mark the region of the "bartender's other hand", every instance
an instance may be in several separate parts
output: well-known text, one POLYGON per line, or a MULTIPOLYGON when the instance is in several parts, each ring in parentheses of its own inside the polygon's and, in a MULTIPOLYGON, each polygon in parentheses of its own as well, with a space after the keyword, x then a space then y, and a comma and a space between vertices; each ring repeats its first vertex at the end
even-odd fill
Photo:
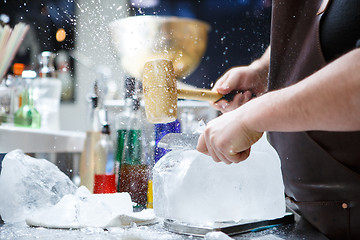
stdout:
POLYGON ((239 92, 230 103, 225 100, 222 100, 216 103, 212 103, 212 106, 216 109, 224 113, 231 111, 237 108, 251 99, 254 95, 258 96, 265 92, 267 87, 267 78, 261 72, 258 68, 252 65, 247 66, 243 66, 232 68, 219 78, 213 88, 213 90, 221 94, 227 94, 234 90, 238 90, 239 92))
POLYGON ((250 130, 243 124, 233 123, 238 120, 236 117, 236 111, 232 111, 224 114, 208 123, 205 130, 198 140, 197 150, 212 157, 217 162, 223 162, 227 164, 238 163, 249 157, 251 146, 260 139, 263 133, 250 130))

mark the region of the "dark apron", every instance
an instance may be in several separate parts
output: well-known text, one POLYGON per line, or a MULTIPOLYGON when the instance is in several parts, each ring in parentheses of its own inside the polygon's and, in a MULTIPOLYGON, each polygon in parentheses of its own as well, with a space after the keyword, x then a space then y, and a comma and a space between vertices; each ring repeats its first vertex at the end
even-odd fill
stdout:
MULTIPOLYGON (((297 132, 287 133, 273 132, 269 133, 270 141, 279 153, 281 159, 283 176, 288 206, 299 213, 313 225, 330 238, 339 239, 360 239, 360 132, 338 132, 312 131, 310 132, 297 132)), ((269 80, 269 90, 279 89, 295 83, 305 78, 326 65, 320 46, 319 35, 320 20, 324 9, 326 9, 326 1, 318 0, 273 0, 272 34, 271 39, 271 58, 269 80)))

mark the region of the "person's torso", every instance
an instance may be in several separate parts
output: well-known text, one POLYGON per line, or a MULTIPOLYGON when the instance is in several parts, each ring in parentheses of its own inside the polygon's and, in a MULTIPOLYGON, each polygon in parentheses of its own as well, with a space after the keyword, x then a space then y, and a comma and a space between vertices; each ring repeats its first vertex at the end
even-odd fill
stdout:
POLYGON ((328 6, 322 17, 320 24, 320 41, 323 54, 327 62, 331 61, 356 47, 357 40, 360 40, 360 0, 332 0, 328 6))
MULTIPOLYGON (((269 133, 271 143, 280 155, 286 195, 294 202, 294 206, 313 224, 328 235, 334 237, 344 236, 344 232, 350 236, 360 236, 360 230, 356 230, 360 225, 360 132, 338 132, 313 131, 309 132, 292 132, 288 133, 274 132, 269 133)), ((360 24, 348 26, 344 23, 353 21, 353 16, 346 17, 347 13, 343 13, 333 8, 340 4, 340 0, 331 2, 318 0, 307 1, 305 0, 293 1, 273 0, 273 6, 271 48, 271 57, 269 79, 269 91, 289 86, 298 82, 309 76, 326 65, 328 61, 352 50, 355 46, 357 37, 355 33, 359 33, 360 24), (335 26, 341 26, 341 32, 354 34, 351 40, 335 37, 330 27, 331 23, 335 26), (333 46, 340 43, 341 47, 335 50, 333 46), (344 19, 336 21, 341 14, 344 19)), ((348 1, 341 1, 345 4, 353 4, 357 7, 359 1, 352 0, 348 1)), ((355 11, 355 16, 360 11, 355 11)))

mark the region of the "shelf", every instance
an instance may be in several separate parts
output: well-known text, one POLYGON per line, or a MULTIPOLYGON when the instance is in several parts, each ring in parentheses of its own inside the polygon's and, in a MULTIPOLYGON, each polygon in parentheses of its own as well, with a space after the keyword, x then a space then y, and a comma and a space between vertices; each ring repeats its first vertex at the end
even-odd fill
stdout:
POLYGON ((83 132, 61 131, 51 131, 40 129, 36 129, 24 128, 9 126, 0 126, 0 153, 6 153, 15 149, 20 149, 28 153, 45 153, 68 152, 82 152, 86 134, 83 132))

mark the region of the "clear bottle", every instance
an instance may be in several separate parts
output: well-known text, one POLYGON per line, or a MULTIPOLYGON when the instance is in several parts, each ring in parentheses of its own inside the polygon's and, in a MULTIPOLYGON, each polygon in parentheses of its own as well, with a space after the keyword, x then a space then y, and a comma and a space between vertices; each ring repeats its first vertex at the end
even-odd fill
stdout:
POLYGON ((110 134, 110 128, 109 124, 105 123, 102 128, 101 134, 99 142, 95 146, 95 165, 94 188, 94 194, 101 193, 116 193, 116 187, 114 169, 114 149, 110 134))
POLYGON ((86 126, 87 131, 98 132, 102 131, 101 130, 101 122, 100 118, 101 112, 102 111, 99 105, 99 98, 96 96, 92 96, 91 95, 90 100, 89 117, 87 123, 87 128, 86 126))
POLYGON ((14 88, 13 100, 12 109, 13 114, 20 108, 22 101, 22 97, 25 85, 25 82, 22 77, 22 73, 24 72, 25 65, 21 63, 15 63, 13 66, 13 73, 14 75, 12 80, 12 84, 11 84, 14 88))
POLYGON ((141 124, 142 114, 139 110, 139 104, 135 102, 133 105, 132 111, 128 120, 128 125, 126 130, 117 130, 126 132, 122 133, 124 141, 124 145, 123 156, 121 160, 120 169, 120 179, 118 182, 120 192, 128 192, 131 196, 133 202, 136 203, 135 208, 145 208, 147 201, 147 194, 148 180, 149 170, 148 166, 144 160, 142 152, 142 133, 141 124))
POLYGON ((15 98, 16 83, 15 76, 10 74, 6 76, 6 77, 0 84, 0 125, 3 123, 13 123, 13 119, 15 111, 18 109, 18 105, 16 105, 16 96, 15 98))
MULTIPOLYGON (((135 93, 131 96, 127 96, 125 100, 125 110, 117 116, 116 120, 117 136, 118 141, 117 146, 116 160, 118 167, 118 175, 117 190, 120 192, 128 192, 135 204, 135 208, 139 208, 141 209, 146 207, 147 199, 148 178, 149 174, 149 168, 143 156, 142 145, 142 120, 143 118, 142 113, 139 109, 140 105, 135 93)), ((134 90, 128 90, 129 93, 134 93, 134 90)))
POLYGON ((89 116, 87 125, 86 136, 83 150, 81 155, 80 164, 80 184, 88 188, 90 192, 93 192, 94 184, 95 167, 96 157, 96 144, 100 141, 101 135, 100 122, 100 118, 99 114, 100 110, 98 103, 98 96, 94 95, 90 98, 90 103, 89 116))
POLYGON ((125 95, 125 99, 124 110, 119 113, 115 118, 115 127, 117 131, 117 143, 116 147, 115 166, 114 170, 116 175, 117 183, 117 191, 120 192, 120 165, 124 156, 124 146, 125 138, 128 128, 129 130, 128 124, 131 120, 130 119, 132 113, 133 103, 133 98, 135 90, 135 79, 127 78, 125 81, 125 88, 126 90, 125 95))
POLYGON ((14 126, 23 127, 36 128, 40 128, 41 126, 41 116, 37 109, 35 108, 33 99, 33 95, 32 80, 30 79, 22 79, 21 76, 22 70, 20 74, 20 72, 15 72, 14 70, 17 80, 23 82, 23 88, 20 100, 19 99, 20 104, 19 108, 17 110, 14 115, 14 126))
POLYGON ((61 93, 62 85, 60 80, 56 78, 54 63, 55 55, 53 52, 45 51, 41 53, 39 60, 40 66, 39 77, 35 79, 33 83, 34 91, 34 97, 35 105, 40 113, 42 118, 42 128, 46 129, 55 130, 59 130, 60 126, 59 113, 61 93))
POLYGON ((70 59, 67 52, 65 51, 60 51, 59 50, 58 55, 56 58, 57 78, 61 81, 62 85, 61 97, 61 101, 70 101, 74 100, 74 82, 72 78, 70 67, 70 59))

